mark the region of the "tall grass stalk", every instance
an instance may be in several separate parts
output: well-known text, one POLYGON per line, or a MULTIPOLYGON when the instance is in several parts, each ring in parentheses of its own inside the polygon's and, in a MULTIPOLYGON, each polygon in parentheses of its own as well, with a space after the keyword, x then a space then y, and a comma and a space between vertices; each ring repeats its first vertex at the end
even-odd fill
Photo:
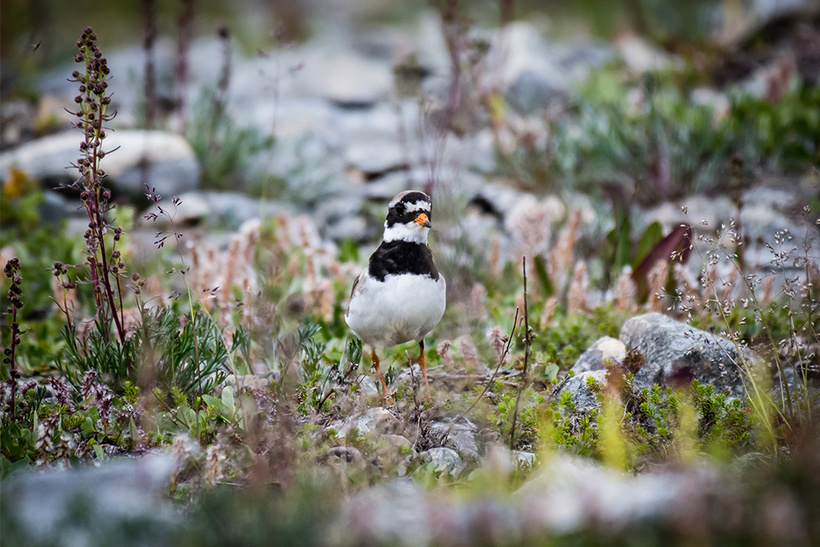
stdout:
MULTIPOLYGON (((740 333, 733 330, 729 313, 739 305, 730 297, 723 297, 718 290, 718 283, 710 279, 705 266, 702 275, 702 290, 706 292, 705 310, 716 310, 718 321, 725 329, 738 354, 738 362, 734 363, 742 371, 744 382, 757 423, 765 429, 766 441, 778 453, 778 441, 774 423, 780 423, 791 432, 796 419, 801 418, 811 423, 811 408, 805 401, 805 416, 796 408, 793 393, 786 374, 786 365, 780 355, 770 315, 766 310, 772 305, 761 302, 757 293, 757 276, 747 274, 736 252, 727 252, 724 257, 729 260, 736 278, 742 280, 746 295, 742 303, 743 308, 750 307, 771 351, 782 394, 779 404, 775 401, 765 374, 759 370, 760 365, 749 361, 740 342, 740 333)), ((798 295, 788 287, 796 280, 786 279, 786 288, 781 292, 792 301, 783 305, 788 308, 790 338, 796 343, 799 336, 793 306, 803 307, 808 306, 807 328, 813 332, 814 327, 811 321, 811 303, 796 303, 798 295)), ((784 234, 779 232, 775 237, 775 246, 768 245, 774 256, 774 265, 783 265, 791 252, 782 250, 784 234)), ((728 236, 729 242, 741 247, 743 240, 736 224, 731 220, 725 234, 718 233, 718 240, 721 235, 728 236)), ((801 297, 805 300, 811 300, 812 279, 811 262, 806 255, 804 262, 806 293, 801 297)), ((690 239, 690 246, 695 248, 703 264, 716 265, 721 259, 716 248, 704 257, 699 248, 690 239)), ((796 370, 794 376, 802 381, 802 390, 808 395, 808 378, 805 370, 801 372, 796 370)), ((705 243, 714 243, 713 239, 699 236, 705 243)))
POLYGON ((158 249, 163 247, 168 238, 173 237, 177 252, 182 264, 181 273, 185 282, 188 303, 193 336, 195 363, 197 372, 198 392, 195 406, 196 422, 196 433, 198 441, 200 441, 200 410, 203 395, 199 343, 197 332, 197 319, 201 305, 198 298, 195 299, 189 277, 190 270, 186 262, 182 246, 183 234, 177 230, 175 219, 178 208, 182 203, 179 197, 172 197, 173 213, 163 208, 159 204, 162 198, 155 188, 149 188, 147 198, 154 203, 157 210, 144 216, 145 220, 155 221, 161 216, 165 217, 169 223, 170 232, 156 232, 155 243, 158 249))
POLYGON ((526 255, 522 259, 523 291, 523 307, 524 339, 525 351, 524 358, 523 371, 519 382, 513 414, 510 435, 510 452, 514 449, 516 426, 521 396, 523 391, 526 387, 528 379, 528 367, 531 342, 533 334, 530 328, 528 318, 528 299, 526 265, 526 255))

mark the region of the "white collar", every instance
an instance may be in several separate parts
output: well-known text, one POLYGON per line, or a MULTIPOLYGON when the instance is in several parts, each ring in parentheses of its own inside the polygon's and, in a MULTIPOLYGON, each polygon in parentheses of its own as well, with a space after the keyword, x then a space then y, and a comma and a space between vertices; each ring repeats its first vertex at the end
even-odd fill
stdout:
POLYGON ((388 242, 399 240, 409 242, 423 244, 427 244, 429 228, 421 226, 417 223, 413 221, 405 224, 394 224, 388 228, 386 221, 383 237, 383 241, 388 242))

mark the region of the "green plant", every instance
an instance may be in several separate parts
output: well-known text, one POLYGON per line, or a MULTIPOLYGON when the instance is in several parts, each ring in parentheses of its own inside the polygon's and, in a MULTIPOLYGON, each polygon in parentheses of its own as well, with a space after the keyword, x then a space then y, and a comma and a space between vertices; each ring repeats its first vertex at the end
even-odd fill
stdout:
POLYGON ((585 456, 594 456, 598 454, 598 439, 597 430, 599 415, 598 410, 592 409, 585 413, 576 413, 576 406, 569 391, 565 390, 559 394, 558 398, 551 400, 549 404, 549 413, 545 422, 544 437, 547 442, 564 448, 574 453, 585 456))
POLYGON ((204 187, 225 190, 240 186, 247 166, 252 158, 273 145, 273 138, 263 136, 257 128, 240 127, 234 119, 226 115, 222 110, 213 108, 215 93, 204 89, 193 106, 194 115, 188 124, 187 137, 202 166, 202 181, 204 187))
POLYGON ((15 420, 16 410, 16 398, 17 382, 20 375, 16 363, 16 349, 20 345, 22 332, 18 320, 18 312, 23 306, 20 286, 23 279, 17 274, 20 268, 19 261, 16 257, 9 260, 4 267, 4 275, 11 281, 8 293, 9 306, 5 310, 10 320, 10 331, 7 344, 4 344, 3 359, 4 371, 8 378, 7 382, 10 387, 10 410, 11 420, 15 420))

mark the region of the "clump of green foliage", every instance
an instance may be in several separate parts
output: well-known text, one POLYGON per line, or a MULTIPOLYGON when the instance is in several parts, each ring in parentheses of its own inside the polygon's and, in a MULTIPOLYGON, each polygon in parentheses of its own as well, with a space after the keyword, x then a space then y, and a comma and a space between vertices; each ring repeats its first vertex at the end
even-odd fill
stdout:
POLYGON ((499 163, 508 175, 531 184, 552 184, 555 190, 579 190, 596 195, 603 188, 613 188, 644 206, 704 193, 714 193, 733 173, 733 162, 740 160, 747 171, 758 168, 773 171, 803 171, 805 166, 818 162, 820 119, 814 106, 820 98, 820 89, 802 84, 790 86, 781 101, 771 102, 739 91, 728 94, 729 105, 725 113, 717 113, 712 105, 694 103, 689 96, 690 89, 676 87, 651 74, 637 81, 623 80, 613 69, 597 73, 581 87, 581 99, 569 113, 553 122, 544 148, 521 147, 506 155, 499 152, 499 163))

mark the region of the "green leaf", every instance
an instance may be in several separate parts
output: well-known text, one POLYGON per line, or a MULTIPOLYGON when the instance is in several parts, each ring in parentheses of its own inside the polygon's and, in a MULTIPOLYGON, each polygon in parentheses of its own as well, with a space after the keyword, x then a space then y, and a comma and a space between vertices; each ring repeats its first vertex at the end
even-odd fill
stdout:
POLYGON ((558 377, 559 370, 559 366, 553 363, 546 366, 544 373, 545 379, 551 383, 551 384, 556 382, 558 377))
POLYGON ((177 417, 180 422, 187 427, 192 427, 196 425, 196 414, 194 410, 187 406, 181 406, 177 411, 177 417))
POLYGON ((632 261, 631 266, 634 271, 642 261, 663 237, 662 227, 660 223, 656 221, 648 226, 639 240, 637 251, 632 261))
POLYGON ((211 406, 222 412, 229 410, 223 402, 223 401, 207 394, 203 394, 203 399, 207 405, 211 406))
POLYGON ((235 406, 234 395, 234 391, 232 386, 227 386, 223 388, 221 397, 222 399, 222 403, 229 409, 233 410, 235 406))
POLYGON ((87 417, 82 423, 81 425, 81 429, 86 433, 93 433, 96 431, 96 427, 94 423, 91 418, 87 417))
POLYGON ((129 420, 129 429, 130 437, 135 444, 140 438, 139 432, 132 416, 129 420))
POLYGON ((543 257, 539 255, 535 257, 535 267, 538 278, 542 286, 542 288, 546 297, 551 297, 554 293, 554 289, 548 275, 543 257))

